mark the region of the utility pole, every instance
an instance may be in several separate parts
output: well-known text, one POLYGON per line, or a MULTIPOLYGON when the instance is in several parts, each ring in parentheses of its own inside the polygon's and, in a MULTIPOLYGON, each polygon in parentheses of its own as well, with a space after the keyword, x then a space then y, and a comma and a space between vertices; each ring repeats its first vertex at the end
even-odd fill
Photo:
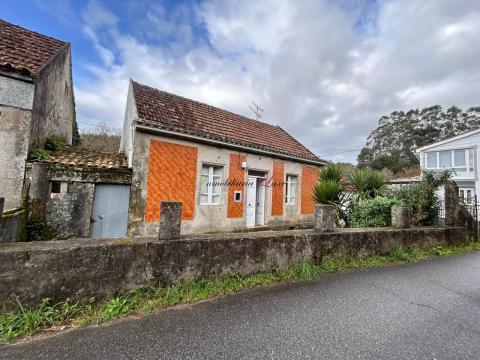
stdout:
POLYGON ((251 103, 253 104, 248 107, 254 112, 256 116, 256 120, 262 119, 262 115, 264 110, 259 106, 255 103, 253 102, 251 103))

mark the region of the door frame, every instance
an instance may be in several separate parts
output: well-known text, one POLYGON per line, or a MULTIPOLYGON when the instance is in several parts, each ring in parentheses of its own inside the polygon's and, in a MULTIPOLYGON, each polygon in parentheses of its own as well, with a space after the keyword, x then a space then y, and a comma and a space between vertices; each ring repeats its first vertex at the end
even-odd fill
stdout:
POLYGON ((265 224, 265 218, 266 210, 265 212, 266 196, 266 191, 265 186, 262 186, 263 190, 261 190, 263 193, 263 216, 261 216, 261 220, 257 222, 257 194, 259 186, 260 181, 262 178, 265 182, 267 178, 268 171, 251 169, 247 173, 247 180, 246 193, 244 205, 245 209, 245 216, 246 226, 248 227, 261 226, 265 224), (248 195, 249 189, 255 188, 254 217, 254 225, 249 225, 247 220, 248 200, 248 195), (249 187, 248 184, 250 178, 254 178, 256 183, 255 182, 255 187, 249 187), (254 174, 249 174, 251 170, 254 174))

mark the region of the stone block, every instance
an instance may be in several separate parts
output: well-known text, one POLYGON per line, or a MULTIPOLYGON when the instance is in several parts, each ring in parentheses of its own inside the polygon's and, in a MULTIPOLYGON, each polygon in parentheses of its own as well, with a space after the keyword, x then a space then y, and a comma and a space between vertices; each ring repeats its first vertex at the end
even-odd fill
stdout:
POLYGON ((410 227, 410 219, 407 208, 397 206, 393 206, 391 209, 391 217, 392 227, 401 229, 410 227))
POLYGON ((314 221, 314 229, 317 231, 323 232, 334 231, 334 207, 331 205, 318 204, 315 206, 314 221))
POLYGON ((458 192, 458 187, 454 181, 447 181, 444 187, 445 197, 445 225, 450 226, 456 226, 459 222, 459 214, 460 204, 458 192))
POLYGON ((161 202, 160 207, 160 218, 158 239, 161 240, 175 239, 180 237, 181 218, 182 212, 182 202, 161 202))

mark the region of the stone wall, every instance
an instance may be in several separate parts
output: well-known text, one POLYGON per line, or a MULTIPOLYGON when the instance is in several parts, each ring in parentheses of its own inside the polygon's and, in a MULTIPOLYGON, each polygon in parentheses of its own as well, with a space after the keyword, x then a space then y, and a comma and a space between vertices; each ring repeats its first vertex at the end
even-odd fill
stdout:
POLYGON ((351 229, 325 233, 319 233, 312 230, 301 230, 194 236, 184 236, 178 240, 158 241, 152 238, 129 238, 119 239, 54 241, 27 243, 0 244, 0 302, 5 304, 14 300, 16 295, 24 305, 36 305, 42 298, 49 297, 56 301, 68 298, 81 299, 91 296, 98 298, 109 297, 146 284, 164 284, 183 279, 187 280, 214 275, 247 274, 281 268, 296 264, 303 259, 319 260, 325 255, 350 253, 363 255, 374 254, 387 254, 396 246, 407 248, 446 244, 463 244, 466 240, 465 228, 416 228, 412 229, 373 229, 369 230, 351 229))
POLYGON ((0 242, 14 242, 22 240, 22 234, 25 224, 25 211, 22 209, 18 209, 16 210, 7 212, 2 215, 0 211, 0 242))

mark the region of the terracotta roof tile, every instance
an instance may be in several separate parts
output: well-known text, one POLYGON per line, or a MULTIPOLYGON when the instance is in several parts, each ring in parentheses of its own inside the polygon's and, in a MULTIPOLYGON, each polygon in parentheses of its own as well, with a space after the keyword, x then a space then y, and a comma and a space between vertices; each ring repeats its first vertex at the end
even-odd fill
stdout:
POLYGON ((268 151, 320 163, 324 162, 286 132, 282 128, 249 118, 215 107, 137 83, 132 81, 134 95, 139 118, 148 125, 159 127, 169 130, 191 134, 201 137, 268 151))
POLYGON ((29 75, 35 74, 57 51, 67 43, 9 23, 0 19, 0 69, 8 71, 13 71, 29 75))
POLYGON ((54 164, 60 164, 68 166, 83 167, 92 167, 108 169, 128 169, 128 164, 125 155, 118 153, 108 153, 89 150, 70 148, 55 152, 46 162, 54 164))

